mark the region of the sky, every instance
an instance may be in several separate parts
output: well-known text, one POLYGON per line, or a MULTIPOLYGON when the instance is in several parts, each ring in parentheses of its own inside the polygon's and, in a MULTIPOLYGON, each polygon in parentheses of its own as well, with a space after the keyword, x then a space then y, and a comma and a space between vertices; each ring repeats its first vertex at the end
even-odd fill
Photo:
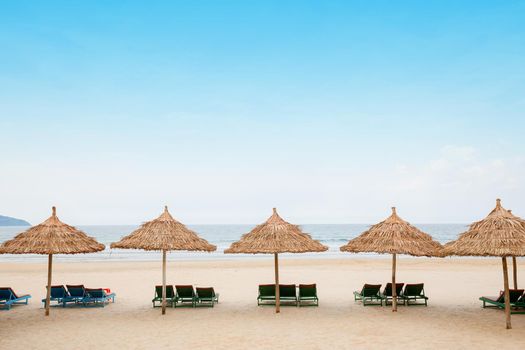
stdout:
POLYGON ((399 215, 412 223, 468 223, 482 218, 494 207, 496 197, 515 214, 525 217, 525 1, 85 1, 0 1, 0 214, 28 219, 33 225, 49 217, 51 205, 56 205, 60 219, 71 224, 137 224, 160 215, 165 204, 176 218, 187 224, 261 223, 276 206, 282 216, 293 223, 374 223, 389 216, 391 206, 397 206, 399 215))

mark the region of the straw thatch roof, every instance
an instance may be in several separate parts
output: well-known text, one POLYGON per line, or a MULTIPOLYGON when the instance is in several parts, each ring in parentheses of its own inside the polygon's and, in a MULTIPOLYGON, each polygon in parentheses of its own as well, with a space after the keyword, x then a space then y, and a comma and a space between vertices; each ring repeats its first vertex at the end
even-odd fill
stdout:
POLYGON ((249 253, 253 254, 260 253, 293 253, 316 252, 326 251, 329 248, 325 246, 318 241, 311 238, 309 234, 303 233, 299 227, 291 224, 282 219, 277 213, 276 208, 273 208, 273 213, 266 222, 257 226, 250 232, 242 236, 240 240, 232 244, 229 248, 224 251, 226 253, 249 253))
POLYGON ((135 249, 152 250, 163 250, 214 251, 216 250, 216 246, 209 243, 204 239, 200 238, 195 232, 189 229, 184 225, 173 218, 168 211, 166 206, 164 211, 157 219, 144 223, 141 227, 119 241, 111 244, 111 248, 135 249))
POLYGON ((9 254, 69 254, 90 253, 104 250, 105 246, 99 243, 93 238, 88 236, 83 232, 60 221, 56 215, 56 208, 52 207, 52 216, 42 223, 32 227, 26 231, 19 234, 12 239, 5 242, 0 246, 0 253, 9 254))
POLYGON ((499 257, 508 256, 525 256, 525 221, 502 207, 500 199, 497 199, 496 206, 485 219, 475 222, 469 226, 469 230, 461 234, 457 240, 445 244, 444 252, 448 255, 471 256, 495 256, 499 257))
POLYGON ((366 252, 398 254, 406 254, 416 256, 442 256, 441 250, 442 246, 429 235, 423 232, 402 219, 398 216, 394 206, 391 216, 385 220, 371 227, 359 236, 351 240, 345 245, 340 248, 340 251, 357 253, 360 252, 366 252))

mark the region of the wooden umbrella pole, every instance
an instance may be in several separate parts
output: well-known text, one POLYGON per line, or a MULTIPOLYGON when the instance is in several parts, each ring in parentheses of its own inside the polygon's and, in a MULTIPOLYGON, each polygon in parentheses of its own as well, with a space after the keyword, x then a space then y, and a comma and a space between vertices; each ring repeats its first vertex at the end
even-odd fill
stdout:
POLYGON ((504 292, 505 306, 506 326, 507 330, 512 328, 511 323, 510 304, 510 300, 509 283, 508 278, 507 261, 506 257, 502 257, 503 272, 504 282, 504 292))
POLYGON ((280 299, 279 280, 279 271, 278 252, 274 254, 275 274, 275 284, 276 304, 276 313, 280 313, 280 299))
POLYGON ((164 315, 166 312, 166 250, 163 250, 162 253, 163 257, 162 266, 162 314, 164 315))
POLYGON ((49 317, 50 300, 50 296, 52 276, 52 254, 48 254, 48 274, 47 289, 46 296, 45 311, 45 315, 49 317))
POLYGON ((392 310, 393 312, 397 312, 397 299, 396 280, 396 253, 393 253, 392 260, 392 310))
POLYGON ((513 267, 513 281, 514 289, 518 289, 517 276, 517 261, 516 257, 512 257, 513 267))

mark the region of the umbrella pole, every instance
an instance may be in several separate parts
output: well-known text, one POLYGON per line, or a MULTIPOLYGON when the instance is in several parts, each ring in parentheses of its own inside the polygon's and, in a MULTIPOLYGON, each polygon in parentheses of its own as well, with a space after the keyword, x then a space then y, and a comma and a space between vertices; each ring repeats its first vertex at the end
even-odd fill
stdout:
POLYGON ((393 253, 392 260, 392 310, 393 312, 397 312, 397 297, 396 278, 396 253, 393 253))
POLYGON ((162 253, 163 258, 162 265, 162 312, 163 316, 166 312, 166 250, 163 250, 162 253))
POLYGON ((280 313, 280 299, 279 280, 278 253, 274 254, 275 274, 275 284, 276 304, 276 313, 280 313))
POLYGON ((517 276, 517 261, 516 257, 512 257, 513 267, 513 279, 514 289, 518 289, 517 276))
POLYGON ((46 295, 45 312, 45 316, 49 316, 50 298, 51 285, 52 277, 52 254, 48 254, 48 273, 47 290, 46 295))
POLYGON ((505 306, 506 326, 507 330, 512 328, 511 324, 510 303, 510 298, 509 285, 508 278, 507 261, 506 257, 502 257, 503 270, 504 284, 504 292, 505 306))

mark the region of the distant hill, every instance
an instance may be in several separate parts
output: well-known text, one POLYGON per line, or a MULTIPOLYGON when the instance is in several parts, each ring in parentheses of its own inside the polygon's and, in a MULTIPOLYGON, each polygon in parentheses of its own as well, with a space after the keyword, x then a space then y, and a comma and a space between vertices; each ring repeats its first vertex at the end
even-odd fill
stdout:
POLYGON ((30 223, 24 220, 14 218, 0 215, 0 226, 30 226, 30 223))

